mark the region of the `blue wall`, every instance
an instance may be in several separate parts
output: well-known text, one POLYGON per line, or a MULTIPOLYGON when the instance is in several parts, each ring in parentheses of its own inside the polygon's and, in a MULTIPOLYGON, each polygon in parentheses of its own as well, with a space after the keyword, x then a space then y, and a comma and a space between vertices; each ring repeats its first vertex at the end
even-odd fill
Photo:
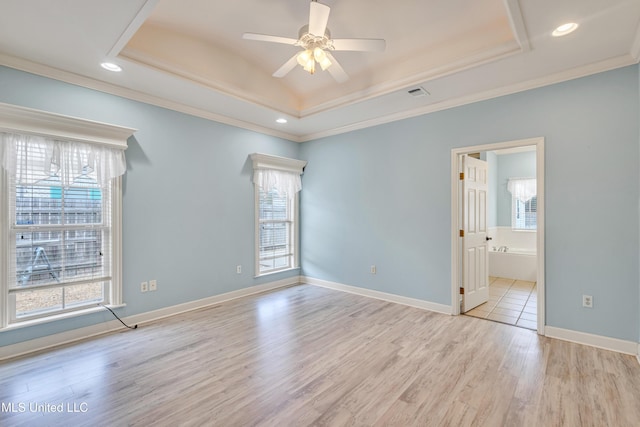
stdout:
POLYGON ((508 180, 511 178, 536 178, 536 151, 499 155, 496 156, 496 170, 495 195, 496 199, 497 221, 496 226, 511 227, 512 196, 508 189, 508 180))
MULTIPOLYGON (((127 149, 128 169, 124 183, 124 298, 127 305, 119 314, 132 315, 287 277, 295 272, 259 280, 253 278, 253 192, 249 154, 256 151, 307 160, 301 200, 302 268, 308 276, 450 305, 450 153, 452 148, 543 136, 546 140, 546 251, 547 321, 549 325, 634 341, 640 337, 639 202, 640 191, 639 82, 637 65, 555 85, 302 144, 271 137, 9 69, 0 67, 0 101, 29 107, 138 128, 127 149), (139 283, 151 279, 158 279, 158 292, 140 294, 139 283), (594 309, 581 307, 581 294, 594 295, 594 309), (235 264, 243 264, 243 275, 235 275, 235 264), (378 275, 368 273, 371 264, 377 265, 378 275)), ((109 320, 108 312, 0 333, 0 346, 109 320)))
MULTIPOLYGON (((127 316, 166 307, 297 275, 298 271, 254 279, 254 199, 250 153, 256 152, 296 158, 299 150, 299 144, 67 84, 6 68, 0 66, 0 102, 24 106, 139 129, 129 141, 126 153, 128 167, 123 182, 123 285, 125 308, 118 310, 119 315, 127 316), (151 279, 158 280, 158 291, 140 294, 140 283, 151 279), (243 274, 236 275, 237 264, 243 265, 243 274)), ((0 332, 0 346, 113 319, 107 312, 17 330, 0 332)))
POLYGON ((639 194, 638 65, 620 69, 516 94, 302 144, 302 157, 309 162, 304 176, 302 240, 303 272, 306 276, 451 305, 450 276, 450 153, 453 148, 538 137, 545 137, 546 195, 546 321, 552 326, 635 341, 639 335, 638 202, 639 194), (594 309, 582 308, 582 294, 594 295, 594 309), (377 264, 378 275, 369 274, 370 264, 377 264))
POLYGON ((497 227, 497 199, 498 178, 497 180, 498 156, 493 152, 485 152, 483 155, 485 161, 487 161, 487 169, 488 167, 487 176, 488 189, 487 200, 487 223, 488 227, 497 227))

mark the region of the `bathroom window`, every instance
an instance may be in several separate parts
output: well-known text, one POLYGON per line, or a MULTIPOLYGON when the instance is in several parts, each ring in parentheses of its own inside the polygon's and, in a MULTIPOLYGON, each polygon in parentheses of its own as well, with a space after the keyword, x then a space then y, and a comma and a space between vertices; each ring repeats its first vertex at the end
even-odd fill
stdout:
POLYGON ((524 202, 515 198, 512 199, 512 229, 517 230, 537 230, 537 198, 535 196, 528 201, 524 202))
POLYGON ((525 179, 510 179, 508 183, 508 188, 512 195, 512 216, 511 225, 514 230, 537 230, 537 209, 536 178, 527 178, 525 179))

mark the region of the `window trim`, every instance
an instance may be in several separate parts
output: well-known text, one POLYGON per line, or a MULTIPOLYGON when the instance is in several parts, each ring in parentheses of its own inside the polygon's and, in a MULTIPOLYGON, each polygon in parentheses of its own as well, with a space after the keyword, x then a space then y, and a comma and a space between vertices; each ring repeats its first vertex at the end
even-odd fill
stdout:
MULTIPOLYGON (((6 132, 42 136, 53 139, 97 144, 126 150, 128 138, 132 136, 136 129, 73 117, 4 103, 0 103, 0 132, 6 132)), ((3 207, 0 211, 0 271, 7 273, 0 275, 0 332, 21 327, 50 322, 61 319, 96 312, 96 307, 87 307, 72 311, 52 313, 48 316, 20 321, 10 322, 8 290, 9 286, 8 279, 10 261, 9 216, 9 203, 2 203, 3 207)), ((111 232, 112 246, 110 299, 108 307, 123 307, 122 258, 122 176, 111 180, 111 232)), ((0 199, 7 202, 10 194, 8 173, 0 165, 0 199)))
MULTIPOLYGON (((254 181, 254 277, 256 278, 287 271, 299 269, 300 265, 299 246, 300 248, 299 223, 299 192, 293 195, 293 235, 292 239, 293 257, 293 266, 280 269, 276 269, 261 273, 259 264, 260 260, 260 229, 259 206, 259 186, 254 181)), ((306 161, 258 153, 254 153, 249 156, 253 163, 254 177, 257 169, 264 169, 292 173, 302 175, 304 168, 307 164, 306 161)))
POLYGON ((260 193, 260 188, 256 185, 254 185, 255 238, 254 271, 255 272, 254 277, 259 277, 291 270, 299 269, 299 196, 296 192, 292 202, 293 206, 292 225, 291 247, 292 249, 293 265, 278 269, 274 269, 261 273, 260 268, 260 217, 259 213, 260 193))

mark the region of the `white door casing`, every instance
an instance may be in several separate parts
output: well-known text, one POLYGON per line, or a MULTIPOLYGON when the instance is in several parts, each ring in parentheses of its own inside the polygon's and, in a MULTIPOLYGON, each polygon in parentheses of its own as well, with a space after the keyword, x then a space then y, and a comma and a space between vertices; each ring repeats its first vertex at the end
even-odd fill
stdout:
POLYGON ((462 213, 463 229, 462 246, 462 285, 463 289, 462 306, 462 312, 466 312, 488 301, 489 295, 488 266, 487 221, 487 193, 488 189, 487 174, 487 162, 464 155, 462 161, 464 175, 462 181, 462 213))

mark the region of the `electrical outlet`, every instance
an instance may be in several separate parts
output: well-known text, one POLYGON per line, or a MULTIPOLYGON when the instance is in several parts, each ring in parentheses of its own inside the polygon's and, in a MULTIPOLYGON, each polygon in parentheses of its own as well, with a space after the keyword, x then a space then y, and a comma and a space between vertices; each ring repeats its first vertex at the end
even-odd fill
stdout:
POLYGON ((149 281, 149 291, 156 291, 157 289, 157 281, 154 279, 149 281))
POLYGON ((584 295, 582 296, 583 300, 583 307, 589 308, 593 308, 593 297, 589 295, 584 295))
POLYGON ((242 267, 241 265, 237 265, 236 268, 236 273, 238 274, 242 274, 242 267))
POLYGON ((143 293, 148 291, 148 282, 144 281, 146 282, 142 282, 141 285, 140 289, 143 293))
POLYGON ((370 269, 370 273, 372 274, 376 274, 377 270, 376 271, 376 267, 375 265, 371 265, 370 269))

